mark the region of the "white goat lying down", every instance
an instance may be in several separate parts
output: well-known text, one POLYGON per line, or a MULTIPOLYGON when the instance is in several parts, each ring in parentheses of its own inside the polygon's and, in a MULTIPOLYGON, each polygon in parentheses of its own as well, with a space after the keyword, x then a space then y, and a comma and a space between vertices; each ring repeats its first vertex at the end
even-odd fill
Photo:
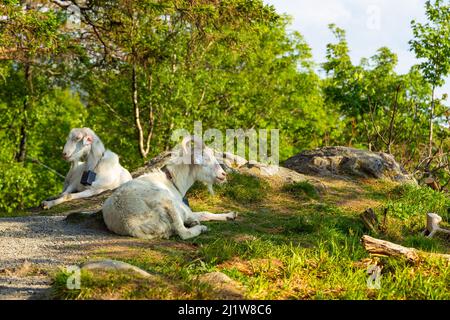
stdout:
POLYGON ((110 150, 106 150, 100 138, 89 128, 73 128, 70 133, 63 150, 63 156, 67 161, 71 162, 71 167, 66 176, 63 191, 60 195, 50 200, 43 201, 42 206, 45 210, 61 203, 76 199, 84 198, 99 194, 105 191, 114 189, 126 182, 132 180, 131 174, 119 164, 119 156, 110 150), (95 179, 91 185, 85 185, 81 183, 83 173, 90 170, 96 174, 95 179), (79 160, 83 158, 87 158, 83 163, 79 160))
POLYGON ((212 150, 204 145, 202 141, 193 137, 185 137, 178 149, 173 152, 170 160, 163 168, 137 178, 119 187, 105 202, 102 210, 105 223, 110 230, 118 234, 148 239, 157 238, 168 238, 176 233, 183 239, 188 239, 194 237, 207 230, 206 226, 200 225, 200 221, 221 220, 221 221, 232 220, 236 219, 236 213, 232 212, 221 214, 215 214, 207 212, 194 212, 183 202, 183 198, 190 187, 198 180, 211 186, 214 182, 221 183, 226 182, 226 174, 216 159, 212 150), (191 141, 196 145, 192 153, 191 141))

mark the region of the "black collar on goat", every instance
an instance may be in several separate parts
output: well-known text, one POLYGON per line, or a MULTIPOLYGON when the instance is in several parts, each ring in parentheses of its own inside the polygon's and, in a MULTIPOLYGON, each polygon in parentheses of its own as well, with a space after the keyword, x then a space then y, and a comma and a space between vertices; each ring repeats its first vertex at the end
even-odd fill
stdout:
MULTIPOLYGON (((180 194, 182 194, 182 193, 176 185, 171 172, 168 170, 166 166, 165 166, 161 168, 161 171, 164 172, 167 178, 173 185, 180 194)), ((190 207, 188 199, 185 195, 183 198, 183 202, 189 207, 190 207)))
POLYGON ((103 151, 102 155, 93 169, 93 170, 84 171, 81 178, 80 182, 82 185, 89 186, 94 182, 96 178, 96 174, 95 171, 103 158, 105 153, 105 151, 103 151))

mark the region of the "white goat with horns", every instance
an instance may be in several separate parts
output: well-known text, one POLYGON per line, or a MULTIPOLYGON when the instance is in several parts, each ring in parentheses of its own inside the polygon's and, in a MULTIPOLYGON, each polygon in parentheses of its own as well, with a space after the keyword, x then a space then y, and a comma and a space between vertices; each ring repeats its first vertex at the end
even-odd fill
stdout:
POLYGON ((48 209, 54 206, 71 200, 84 198, 99 194, 107 190, 115 189, 124 183, 132 179, 131 174, 119 164, 119 156, 110 150, 106 150, 100 138, 89 128, 73 128, 70 133, 63 150, 63 158, 71 163, 71 167, 66 176, 63 191, 60 195, 51 199, 42 202, 42 208, 48 209), (92 181, 92 172, 95 173, 94 181, 82 182, 83 174, 91 171, 90 177, 92 181), (84 162, 79 160, 86 158, 84 162))
POLYGON ((118 234, 147 239, 160 238, 168 238, 176 233, 183 239, 188 239, 194 237, 207 230, 206 226, 200 225, 200 221, 222 220, 220 221, 232 220, 236 219, 236 213, 232 212, 220 214, 215 214, 208 212, 194 212, 182 201, 188 189, 198 180, 211 186, 214 183, 222 183, 226 181, 226 174, 215 157, 213 150, 205 146, 201 140, 195 137, 189 136, 182 141, 180 146, 172 152, 172 156, 164 167, 139 177, 119 187, 105 202, 102 210, 105 223, 109 230, 118 234))

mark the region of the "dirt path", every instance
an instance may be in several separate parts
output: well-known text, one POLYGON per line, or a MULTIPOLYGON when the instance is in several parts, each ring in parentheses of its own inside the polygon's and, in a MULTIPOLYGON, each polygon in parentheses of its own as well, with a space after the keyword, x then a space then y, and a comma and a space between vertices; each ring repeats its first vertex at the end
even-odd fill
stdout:
POLYGON ((49 290, 51 283, 49 272, 62 266, 66 266, 74 263, 80 259, 88 256, 91 250, 118 242, 131 241, 126 238, 115 236, 100 228, 89 226, 84 223, 68 222, 65 216, 32 216, 30 217, 0 218, 0 299, 42 299, 49 298, 49 290))

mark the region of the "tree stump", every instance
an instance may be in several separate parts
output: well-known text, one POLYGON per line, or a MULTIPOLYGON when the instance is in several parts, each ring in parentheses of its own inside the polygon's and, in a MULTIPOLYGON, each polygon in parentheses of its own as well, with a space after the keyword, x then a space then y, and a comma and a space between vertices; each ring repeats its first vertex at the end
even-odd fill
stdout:
POLYGON ((379 229, 379 223, 378 218, 372 208, 367 208, 360 216, 360 217, 367 228, 375 233, 377 233, 379 229))
POLYGON ((438 215, 434 213, 427 213, 427 217, 426 230, 424 230, 423 234, 430 238, 432 237, 438 232, 450 234, 450 230, 448 230, 444 229, 439 226, 440 222, 442 222, 442 218, 438 215))

